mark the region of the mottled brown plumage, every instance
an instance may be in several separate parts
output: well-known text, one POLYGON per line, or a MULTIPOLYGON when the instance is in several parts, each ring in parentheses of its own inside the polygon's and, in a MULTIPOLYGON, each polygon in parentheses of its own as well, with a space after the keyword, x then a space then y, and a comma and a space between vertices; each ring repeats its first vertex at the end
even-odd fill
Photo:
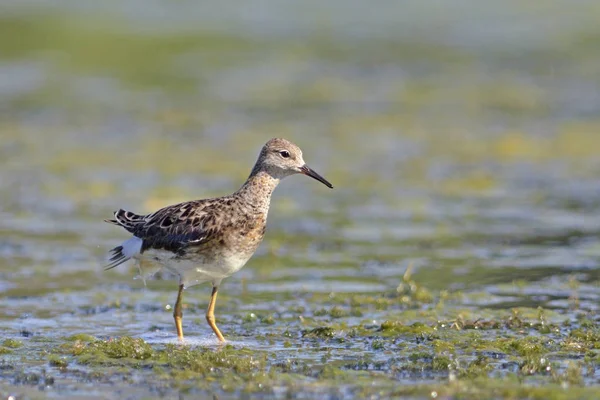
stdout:
POLYGON ((264 237, 271 196, 280 180, 290 175, 300 173, 313 177, 331 188, 331 184, 304 164, 301 150, 288 140, 275 138, 265 144, 249 177, 242 187, 233 194, 218 198, 190 201, 166 207, 147 215, 138 215, 122 209, 114 213, 114 219, 106 221, 124 228, 134 236, 111 251, 111 257, 106 269, 114 268, 132 258, 139 260, 151 260, 176 273, 180 281, 180 289, 174 315, 179 338, 183 337, 181 326, 181 300, 183 288, 207 281, 213 282, 213 294, 206 318, 220 341, 224 340, 211 315, 220 282, 243 267, 256 250, 264 237))

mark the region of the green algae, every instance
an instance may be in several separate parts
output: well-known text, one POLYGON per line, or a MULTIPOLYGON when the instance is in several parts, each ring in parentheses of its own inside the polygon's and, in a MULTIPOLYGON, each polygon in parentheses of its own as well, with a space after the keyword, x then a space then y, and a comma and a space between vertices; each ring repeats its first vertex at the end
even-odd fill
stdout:
POLYGON ((318 327, 311 330, 305 331, 302 332, 302 337, 309 338, 330 338, 334 337, 335 333, 334 329, 330 327, 318 327))
POLYGON ((459 378, 472 380, 481 377, 487 377, 494 370, 494 366, 490 364, 490 359, 482 355, 478 355, 476 359, 472 361, 464 368, 460 369, 458 374, 459 378))
MULTIPOLYGON (((492 395, 523 396, 539 399, 552 393, 539 387, 540 382, 550 385, 569 386, 582 395, 591 394, 593 389, 585 387, 585 382, 593 376, 599 365, 595 346, 598 342, 596 322, 583 319, 584 328, 576 322, 559 332, 543 332, 530 328, 540 322, 540 309, 523 309, 509 313, 497 312, 497 320, 476 320, 481 326, 476 330, 477 323, 463 320, 460 327, 451 323, 403 323, 401 319, 387 320, 376 326, 337 324, 304 330, 301 337, 286 332, 269 335, 271 341, 281 344, 281 350, 274 352, 228 345, 216 347, 199 347, 183 345, 152 345, 139 338, 123 337, 101 340, 82 334, 64 338, 57 352, 47 357, 48 365, 66 373, 83 365, 94 370, 85 378, 103 382, 107 376, 124 376, 134 370, 157 387, 164 385, 183 390, 199 390, 203 393, 219 392, 272 393, 275 387, 295 388, 302 381, 306 391, 319 388, 334 388, 341 384, 362 395, 398 396, 402 395, 427 396, 431 394, 465 397, 477 396, 483 389, 492 395), (350 356, 353 360, 336 361, 331 345, 344 343, 361 346, 372 355, 350 356), (447 378, 451 383, 419 384, 398 389, 397 378, 408 375, 416 377, 426 374, 447 378), (578 349, 572 350, 560 340, 576 340, 589 346, 586 360, 581 362, 578 349), (316 345, 303 349, 304 357, 293 356, 303 343, 297 339, 309 339, 316 345), (372 357, 391 350, 392 357, 376 361, 372 357), (520 333, 525 326, 538 334, 534 335, 520 333), (367 382, 375 380, 379 389, 375 392, 367 382), (511 372, 503 371, 502 364, 514 365, 511 372), (311 389, 311 379, 318 385, 311 389)), ((34 378, 15 374, 16 381, 33 382, 34 378)), ((554 399, 566 398, 562 389, 547 398, 554 399)), ((269 323, 265 329, 274 329, 269 323)))
POLYGON ((71 351, 72 355, 79 356, 85 360, 84 363, 90 363, 97 358, 104 361, 107 359, 119 359, 146 360, 153 356, 154 351, 150 345, 138 338, 124 337, 120 338, 105 340, 98 340, 87 343, 83 342, 77 340, 71 345, 66 348, 71 351))
POLYGON ((204 376, 213 373, 231 372, 242 375, 254 372, 260 372, 265 370, 267 355, 268 354, 247 349, 236 349, 231 346, 226 346, 219 350, 179 348, 173 345, 168 345, 164 350, 157 352, 153 358, 154 362, 179 370, 178 375, 181 376, 191 372, 204 376))
MULTIPOLYGON (((319 327, 303 331, 302 337, 322 343, 311 351, 320 354, 320 363, 310 359, 279 361, 277 356, 268 352, 227 345, 219 348, 192 347, 179 345, 151 346, 140 339, 125 337, 103 341, 90 341, 86 343, 77 340, 65 343, 77 363, 98 368, 117 367, 132 367, 153 373, 159 381, 169 382, 176 387, 215 390, 217 382, 228 381, 218 385, 220 391, 268 392, 276 385, 289 385, 306 378, 317 379, 321 385, 332 386, 342 383, 355 387, 363 394, 374 393, 360 385, 365 367, 374 364, 379 372, 375 377, 386 395, 432 393, 470 396, 479 393, 472 381, 494 393, 501 393, 509 396, 526 394, 533 399, 550 393, 524 381, 520 383, 510 379, 511 374, 499 374, 506 383, 505 387, 497 386, 499 369, 498 358, 508 360, 515 365, 515 373, 523 379, 533 377, 562 385, 581 386, 595 370, 596 353, 589 353, 588 365, 575 360, 579 352, 569 352, 561 340, 566 334, 535 329, 540 320, 547 325, 546 316, 538 309, 523 309, 503 315, 499 312, 497 320, 462 320, 460 326, 447 323, 426 324, 419 322, 405 324, 400 320, 388 320, 373 328, 367 328, 363 325, 319 327), (332 350, 325 344, 333 339, 344 337, 352 343, 370 343, 367 348, 376 353, 395 347, 395 358, 385 361, 332 362, 332 350), (447 385, 414 386, 401 392, 394 388, 394 375, 383 371, 417 374, 429 373, 446 375, 456 383, 447 385), (393 343, 398 338, 417 344, 419 351, 393 343), (519 335, 524 327, 538 332, 540 336, 519 335), (560 348, 564 353, 557 358, 560 348), (571 360, 562 365, 564 359, 571 360)), ((567 339, 583 341, 593 350, 598 341, 595 323, 584 320, 585 329, 576 324, 566 335, 567 339)), ((290 349, 297 346, 295 336, 284 333, 282 347, 290 349)), ((65 359, 53 357, 49 363, 59 368, 66 368, 65 359)), ((561 399, 564 393, 558 392, 548 398, 561 399)))
POLYGON ((91 342, 96 340, 96 338, 90 335, 79 333, 81 334, 76 334, 69 336, 65 338, 66 341, 85 342, 91 342))
POLYGON ((6 347, 7 348, 15 349, 19 348, 23 346, 23 343, 20 341, 13 339, 6 339, 2 342, 2 346, 6 347))
POLYGON ((61 357, 57 355, 50 355, 48 358, 48 364, 51 366, 63 369, 67 367, 68 366, 68 362, 66 359, 61 357))
POLYGON ((381 324, 379 331, 385 336, 393 336, 409 335, 414 336, 425 335, 429 335, 435 332, 435 328, 427 325, 421 322, 416 322, 410 325, 406 325, 401 321, 386 321, 381 324))
POLYGON ((561 345, 576 351, 585 351, 593 349, 600 349, 600 329, 594 323, 591 327, 589 323, 581 323, 582 328, 573 330, 569 332, 569 335, 561 345))

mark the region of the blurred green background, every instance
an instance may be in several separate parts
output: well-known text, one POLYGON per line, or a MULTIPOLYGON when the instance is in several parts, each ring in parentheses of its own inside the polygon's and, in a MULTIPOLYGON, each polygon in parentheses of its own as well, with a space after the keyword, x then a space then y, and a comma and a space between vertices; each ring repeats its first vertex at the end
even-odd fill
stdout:
MULTIPOLYGON (((592 1, 485 2, 459 1, 448 4, 429 2, 380 2, 372 5, 340 2, 228 2, 217 4, 183 1, 3 2, 0 25, 1 162, 2 178, 0 193, 8 233, 39 233, 42 228, 75 234, 88 251, 98 256, 95 245, 110 246, 118 232, 99 222, 119 206, 146 213, 173 201, 223 194, 234 190, 244 180, 263 142, 278 135, 295 141, 305 150, 307 161, 338 187, 330 193, 309 182, 286 182, 276 195, 274 224, 278 231, 290 226, 320 233, 309 221, 312 213, 328 234, 343 239, 370 240, 433 240, 494 235, 496 230, 512 239, 542 235, 568 236, 571 231, 597 233, 593 209, 599 201, 600 96, 599 3, 592 1)), ((405 251, 397 251, 392 259, 406 258, 405 251)))
MULTIPOLYGON (((154 282, 141 295, 130 278, 133 268, 102 274, 103 254, 128 236, 101 221, 122 207, 142 214, 180 200, 223 195, 234 191, 247 176, 262 144, 272 137, 286 137, 304 149, 305 161, 335 185, 333 192, 299 176, 285 181, 275 194, 267 237, 256 257, 241 272, 224 283, 224 325, 229 332, 239 328, 231 315, 240 311, 239 292, 257 309, 270 309, 270 302, 292 301, 295 293, 393 293, 410 263, 415 279, 433 290, 463 290, 476 296, 462 305, 509 309, 514 306, 548 307, 573 317, 568 301, 575 281, 582 311, 598 311, 600 207, 600 2, 583 0, 507 1, 328 1, 199 2, 182 0, 64 1, 8 0, 0 3, 0 316, 9 336, 28 328, 52 336, 51 329, 111 335, 140 335, 156 323, 169 332, 169 312, 136 309, 133 325, 117 324, 112 317, 90 316, 84 329, 79 311, 115 300, 161 304, 173 301, 175 282, 154 282)), ((205 305, 208 288, 190 291, 190 301, 205 305)), ((208 335, 200 323, 194 334, 208 335)))

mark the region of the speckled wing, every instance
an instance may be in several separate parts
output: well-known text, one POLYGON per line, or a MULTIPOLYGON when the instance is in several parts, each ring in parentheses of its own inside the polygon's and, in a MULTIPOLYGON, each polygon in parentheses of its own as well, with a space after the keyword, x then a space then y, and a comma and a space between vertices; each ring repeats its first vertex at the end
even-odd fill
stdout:
POLYGON ((199 246, 209 241, 214 234, 214 229, 206 229, 206 219, 210 219, 210 213, 203 209, 211 203, 203 201, 192 201, 166 207, 148 215, 139 215, 123 210, 119 210, 114 213, 115 219, 106 221, 121 226, 143 241, 141 251, 142 253, 149 249, 157 249, 170 251, 177 255, 182 255, 187 247, 194 245, 199 246))

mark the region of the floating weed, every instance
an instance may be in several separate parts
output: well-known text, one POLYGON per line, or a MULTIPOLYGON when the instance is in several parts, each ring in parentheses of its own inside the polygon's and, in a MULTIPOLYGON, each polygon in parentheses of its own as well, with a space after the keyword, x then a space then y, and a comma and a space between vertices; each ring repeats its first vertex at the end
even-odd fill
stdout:
POLYGON ((150 358, 153 353, 152 347, 139 338, 123 337, 122 338, 112 339, 105 341, 97 341, 90 343, 89 348, 102 352, 110 358, 130 358, 138 360, 142 360, 150 358))
POLYGON ((247 314, 243 316, 242 321, 244 323, 249 323, 256 322, 257 320, 257 315, 254 313, 247 313, 247 314))
POLYGON ((486 356, 479 355, 476 359, 469 363, 465 369, 460 369, 458 376, 461 378, 474 379, 483 376, 488 376, 489 372, 493 370, 493 366, 489 364, 489 360, 486 356))
POLYGON ((552 340, 537 336, 527 336, 520 338, 513 338, 509 339, 503 338, 494 341, 495 346, 505 353, 517 358, 519 365, 519 370, 522 375, 548 374, 557 367, 550 362, 548 357, 549 353, 557 349, 556 343, 552 340))
MULTIPOLYGON (((444 328, 448 325, 458 330, 496 330, 505 328, 522 332, 526 329, 532 329, 542 334, 560 333, 560 326, 556 324, 547 322, 547 311, 538 307, 537 312, 536 322, 529 321, 522 317, 521 310, 513 309, 508 317, 488 320, 483 319, 469 320, 464 318, 462 314, 459 314, 456 319, 450 322, 439 322, 437 327, 444 328)), ((568 326, 568 320, 565 325, 564 321, 562 326, 568 326)))
POLYGON ((552 379, 556 382, 563 384, 563 386, 568 385, 583 385, 582 365, 580 363, 572 361, 568 363, 567 367, 562 374, 555 374, 552 379))
POLYGON ((389 320, 382 323, 378 331, 384 336, 393 336, 412 335, 410 336, 419 335, 430 335, 435 332, 435 328, 429 326, 425 324, 420 322, 416 322, 410 325, 405 325, 399 321, 389 321, 389 320))
POLYGON ((264 316, 260 316, 259 318, 261 323, 263 324, 270 325, 274 325, 276 321, 275 322, 275 317, 272 315, 266 315, 264 316))
POLYGON ((580 327, 583 328, 594 328, 597 326, 596 323, 588 318, 584 318, 580 320, 580 327))
POLYGON ((357 338, 362 336, 366 336, 372 333, 371 329, 367 329, 364 325, 357 325, 359 326, 354 326, 348 329, 347 336, 347 337, 352 338, 357 338))
POLYGON ((542 337, 528 336, 523 338, 511 339, 500 339, 496 341, 500 349, 510 354, 515 354, 525 357, 533 357, 538 356, 548 351, 545 345, 552 343, 545 340, 542 337))
POLYGON ((436 353, 442 353, 449 352, 453 353, 455 351, 455 347, 453 343, 450 342, 445 340, 435 339, 431 343, 436 353))
POLYGON ((340 318, 348 316, 349 314, 347 311, 342 308, 338 306, 335 306, 330 309, 329 314, 332 318, 340 318))
POLYGON ((385 348, 385 342, 382 340, 377 339, 372 342, 371 347, 374 350, 381 350, 385 348))
POLYGON ((409 355, 408 359, 412 362, 416 362, 422 359, 433 359, 433 355, 428 352, 424 351, 420 351, 418 352, 414 352, 409 355))
POLYGON ((445 372, 456 368, 456 364, 451 357, 444 355, 435 355, 427 351, 412 352, 408 358, 411 364, 406 366, 406 368, 402 367, 400 368, 415 371, 426 371, 445 372))
POLYGON ((78 340, 61 346, 61 351, 78 357, 78 362, 83 364, 100 365, 108 365, 113 364, 117 365, 134 364, 138 361, 148 359, 153 356, 153 351, 152 347, 141 339, 128 337, 122 337, 106 340, 98 340, 87 343, 78 340), (115 363, 114 360, 123 360, 115 363))
POLYGON ((32 336, 29 340, 34 343, 49 343, 54 341, 54 339, 50 337, 39 335, 41 336, 32 336))
POLYGON ((342 381, 349 382, 354 379, 355 379, 355 375, 351 374, 344 370, 336 366, 329 363, 318 372, 317 377, 324 380, 336 381, 338 382, 342 381))
POLYGON ((96 338, 90 335, 86 334, 75 334, 65 338, 66 341, 74 342, 77 341, 88 343, 86 342, 92 342, 96 340, 96 338))
POLYGON ((217 351, 214 351, 203 348, 192 349, 174 345, 167 345, 165 349, 157 352, 152 358, 152 361, 164 367, 168 367, 177 369, 179 377, 184 377, 186 373, 191 372, 205 375, 217 370, 230 371, 241 374, 264 370, 266 363, 266 353, 258 352, 246 349, 236 349, 228 345, 217 351))
POLYGON ((434 356, 431 362, 431 369, 434 371, 446 371, 452 368, 453 366, 453 362, 450 357, 446 356, 441 356, 437 355, 439 356, 434 356))
POLYGON ((67 367, 68 366, 68 362, 66 359, 54 354, 53 354, 48 357, 48 361, 49 365, 63 369, 67 367))
POLYGON ((318 327, 308 331, 304 331, 302 332, 302 336, 306 338, 330 338, 334 337, 335 333, 334 329, 330 327, 318 327))
POLYGON ((2 342, 2 346, 6 347, 7 348, 15 349, 19 348, 23 346, 23 343, 20 341, 13 339, 6 339, 2 342))
POLYGON ((326 309, 322 308, 314 311, 314 316, 324 316, 328 314, 328 311, 326 309))
POLYGON ((600 329, 596 328, 581 328, 570 331, 569 335, 561 344, 564 350, 579 352, 586 352, 592 349, 600 349, 600 329))
POLYGON ((360 317, 365 316, 359 307, 353 307, 350 312, 350 316, 351 315, 355 317, 360 317))
MULTIPOLYGON (((521 317, 518 309, 513 309, 512 311, 512 315, 505 319, 504 323, 505 327, 509 328, 510 329, 520 329, 524 327, 526 323, 526 322, 523 321, 521 317)), ((529 326, 529 324, 526 325, 529 326)))
MULTIPOLYGON (((232 384, 241 380, 249 381, 250 377, 244 375, 259 372, 266 372, 267 353, 244 349, 236 349, 228 345, 216 351, 204 348, 191 348, 184 346, 167 344, 164 349, 156 350, 141 339, 125 337, 106 341, 96 341, 85 344, 79 341, 70 344, 71 354, 75 356, 78 363, 94 366, 101 366, 124 367, 123 373, 128 375, 130 367, 142 366, 153 370, 157 377, 167 379, 175 379, 177 383, 200 377, 212 377, 207 383, 213 382, 217 377, 228 374, 232 384)), ((50 365, 65 368, 68 364, 66 360, 56 355, 51 355, 48 360, 50 365)))
POLYGON ((519 365, 520 372, 525 375, 532 375, 540 373, 545 373, 547 374, 556 368, 549 361, 546 357, 534 356, 526 356, 519 365))

